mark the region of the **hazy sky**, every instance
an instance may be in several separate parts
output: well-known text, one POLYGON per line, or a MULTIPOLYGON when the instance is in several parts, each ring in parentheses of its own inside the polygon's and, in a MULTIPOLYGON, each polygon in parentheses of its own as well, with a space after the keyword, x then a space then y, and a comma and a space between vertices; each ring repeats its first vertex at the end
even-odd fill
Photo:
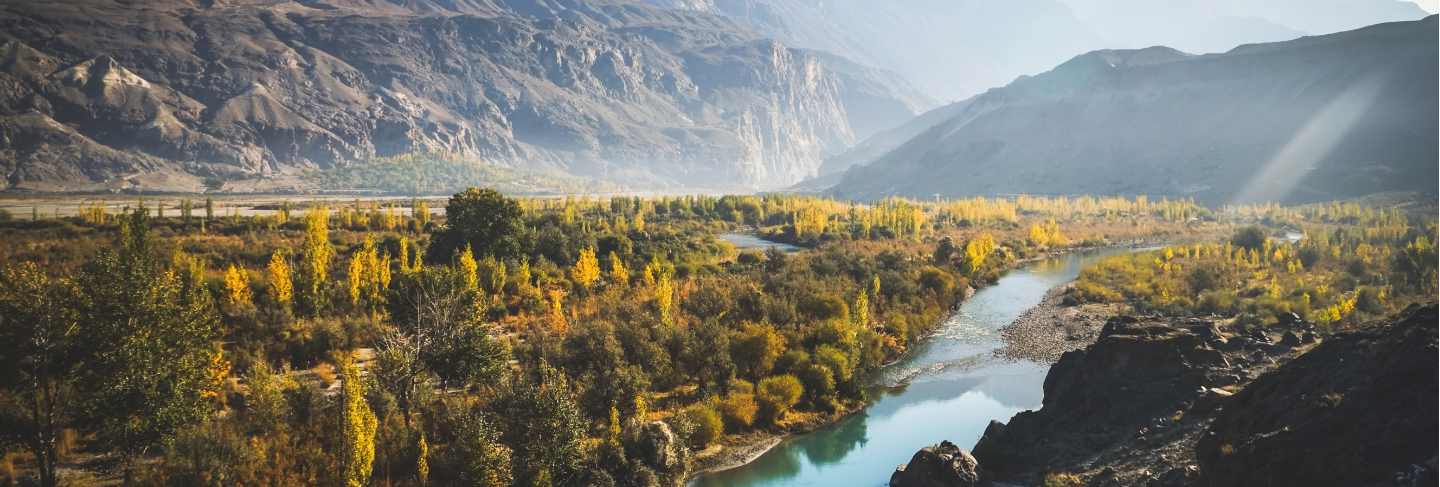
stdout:
POLYGON ((1414 2, 1428 12, 1435 13, 1440 12, 1440 0, 1419 0, 1414 2))

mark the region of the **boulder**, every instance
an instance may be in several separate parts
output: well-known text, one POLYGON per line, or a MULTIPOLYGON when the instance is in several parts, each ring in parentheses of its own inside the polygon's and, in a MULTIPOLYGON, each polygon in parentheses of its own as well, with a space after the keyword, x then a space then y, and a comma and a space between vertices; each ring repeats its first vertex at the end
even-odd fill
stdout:
POLYGON ((631 429, 628 440, 629 451, 634 458, 653 470, 663 473, 674 473, 683 470, 686 466, 687 450, 667 424, 660 421, 653 421, 631 429))
POLYGON ((967 451, 948 441, 942 441, 939 445, 923 448, 914 455, 908 464, 898 466, 892 475, 889 485, 893 487, 972 487, 980 484, 980 468, 977 460, 967 451))

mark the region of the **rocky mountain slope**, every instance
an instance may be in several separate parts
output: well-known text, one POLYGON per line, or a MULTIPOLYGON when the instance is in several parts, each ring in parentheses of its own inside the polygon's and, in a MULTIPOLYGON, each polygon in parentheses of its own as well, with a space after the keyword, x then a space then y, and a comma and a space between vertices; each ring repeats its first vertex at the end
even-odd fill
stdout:
POLYGON ((270 189, 290 184, 304 171, 353 166, 373 159, 416 154, 437 154, 505 168, 554 171, 621 182, 636 188, 685 186, 735 189, 779 187, 815 174, 822 161, 870 132, 908 120, 925 102, 891 74, 827 54, 786 47, 720 15, 655 8, 630 1, 531 0, 64 0, 0 3, 0 189, 57 190, 129 189, 197 191, 204 180, 231 181, 231 187, 270 189))
POLYGON ((968 100, 954 114, 865 166, 852 169, 829 193, 840 197, 875 198, 897 194, 910 196, 1033 193, 1146 194, 1193 198, 1211 204, 1273 200, 1291 202, 1323 200, 1388 191, 1433 191, 1437 173, 1437 52, 1436 17, 1417 21, 1388 23, 1346 32, 1284 42, 1243 46, 1222 54, 1196 56, 1166 48, 1096 51, 1078 56, 1048 72, 1023 79, 968 100))
POLYGON ((1119 318, 1107 323, 1093 346, 1065 353, 1045 378, 1043 408, 1018 414, 1007 423, 992 422, 971 453, 949 443, 921 450, 891 478, 894 487, 1037 484, 1048 474, 1067 474, 1070 480, 1091 486, 1368 485, 1435 485, 1437 471, 1434 432, 1437 427, 1437 318, 1435 305, 1412 307, 1392 322, 1331 336, 1318 343, 1311 324, 1292 319, 1274 329, 1242 329, 1204 321, 1172 322, 1119 318))

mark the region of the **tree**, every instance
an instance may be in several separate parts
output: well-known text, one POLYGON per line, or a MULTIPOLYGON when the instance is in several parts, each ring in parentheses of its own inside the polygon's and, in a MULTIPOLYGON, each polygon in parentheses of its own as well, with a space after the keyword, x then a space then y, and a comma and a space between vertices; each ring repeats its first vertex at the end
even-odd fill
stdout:
POLYGON ((446 208, 446 223, 444 228, 436 234, 428 250, 427 259, 432 262, 444 262, 459 249, 467 245, 485 255, 492 255, 498 258, 506 258, 518 255, 520 251, 524 226, 522 211, 517 201, 506 197, 492 189, 470 188, 451 197, 446 208))
POLYGON ((673 314, 674 292, 670 277, 668 273, 662 273, 658 279, 654 287, 655 303, 661 323, 668 325, 673 325, 673 314))
POLYGON ((735 369, 730 350, 729 331, 712 319, 690 329, 686 340, 683 365, 690 376, 696 378, 702 390, 707 393, 713 393, 726 387, 730 380, 734 377, 735 369))
POLYGON ((739 335, 732 341, 732 350, 733 358, 743 375, 751 380, 758 380, 770 373, 776 361, 785 351, 785 338, 772 327, 758 324, 746 324, 739 335))
POLYGON ((313 310, 324 305, 323 293, 329 278, 329 268, 335 252, 330 243, 328 230, 329 210, 323 206, 316 206, 308 210, 305 217, 306 227, 302 253, 304 277, 308 287, 307 299, 313 310))
POLYGON ((491 294, 501 294, 504 290, 508 272, 506 264, 493 256, 487 256, 480 262, 480 280, 484 285, 485 291, 491 294))
POLYGON ((513 477, 511 461, 512 450, 500 442, 499 433, 490 423, 479 408, 468 408, 452 421, 454 438, 450 445, 448 455, 456 470, 457 484, 470 486, 489 487, 509 487, 512 483, 513 477))
POLYGON ((756 397, 760 407, 761 416, 772 424, 781 420, 784 416, 799 400, 805 390, 798 379, 791 375, 782 375, 765 378, 757 386, 756 397))
POLYGON ((505 426, 502 439, 514 449, 513 466, 517 485, 534 485, 546 481, 559 485, 570 485, 578 472, 585 426, 579 407, 563 373, 542 362, 529 377, 512 380, 510 386, 497 400, 495 409, 505 426))
POLYGON ((402 412, 408 421, 413 405, 411 400, 416 390, 429 381, 431 373, 445 386, 466 385, 497 382, 509 355, 503 345, 492 337, 488 326, 481 322, 477 307, 478 292, 465 286, 459 271, 447 266, 434 266, 415 273, 401 275, 392 288, 386 306, 395 327, 394 331, 384 336, 377 347, 379 366, 376 371, 376 380, 396 397, 402 412))
POLYGON ((588 289, 594 286, 600 276, 601 272, 595 249, 591 246, 581 250, 577 259, 570 272, 572 279, 583 288, 588 289))
POLYGON ((691 446, 697 449, 704 449, 720 437, 724 431, 724 424, 720 414, 710 407, 704 404, 695 404, 686 408, 680 413, 694 428, 687 440, 691 446))
POLYGON ((629 282, 630 274, 623 261, 615 251, 609 252, 609 264, 610 268, 609 277, 612 282, 619 285, 624 285, 629 282))
POLYGON ((0 444, 19 443, 34 456, 42 487, 52 487, 57 484, 56 467, 58 459, 57 439, 62 429, 67 427, 73 413, 72 400, 77 392, 73 387, 79 363, 75 360, 76 340, 80 333, 80 316, 75 305, 80 294, 71 280, 50 278, 36 264, 27 262, 0 271, 0 369, 8 371, 0 376, 0 444))
POLYGON ((216 344, 219 322, 209 295, 200 287, 189 287, 154 254, 148 233, 148 219, 140 209, 123 220, 115 247, 101 251, 83 267, 77 283, 82 291, 80 315, 88 317, 80 338, 86 349, 82 352, 79 390, 85 392, 82 429, 95 435, 98 442, 119 452, 128 477, 134 460, 175 434, 181 428, 201 421, 212 409, 211 399, 219 393, 224 363, 216 344))
POLYGON ((359 371, 352 358, 347 352, 340 362, 341 382, 340 411, 339 419, 340 433, 340 465, 343 482, 347 487, 362 487, 368 485, 375 456, 375 437, 378 424, 378 420, 365 400, 365 394, 359 371))
POLYGON ((269 297, 283 309, 288 309, 293 301, 293 279, 289 262, 283 250, 277 250, 273 252, 267 268, 269 280, 269 297))
POLYGON ((474 257, 470 244, 466 244, 463 250, 459 254, 457 258, 457 265, 462 274, 466 288, 472 290, 477 290, 479 287, 478 264, 474 257))
POLYGON ((965 259, 963 263, 963 269, 966 274, 973 275, 983 269, 985 263, 988 257, 994 252, 997 247, 995 240, 989 233, 983 233, 967 242, 965 246, 965 259))
POLYGON ((224 278, 226 304, 234 308, 250 306, 252 302, 252 295, 248 280, 243 271, 239 270, 234 264, 230 264, 227 269, 224 278))
POLYGON ((1244 249, 1257 251, 1263 248, 1268 238, 1264 229, 1258 226, 1251 225, 1238 229, 1231 238, 1231 243, 1235 246, 1244 249))

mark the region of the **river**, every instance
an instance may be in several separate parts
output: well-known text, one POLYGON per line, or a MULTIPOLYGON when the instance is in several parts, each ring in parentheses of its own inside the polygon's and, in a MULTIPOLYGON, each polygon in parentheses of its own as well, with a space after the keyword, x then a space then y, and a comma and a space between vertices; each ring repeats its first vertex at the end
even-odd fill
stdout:
POLYGON ((907 358, 876 373, 872 404, 863 411, 814 432, 790 438, 745 466, 701 476, 690 483, 691 487, 746 486, 884 486, 896 466, 907 462, 917 449, 947 439, 969 450, 992 419, 1006 421, 1018 411, 1038 408, 1042 399, 1042 387, 1048 364, 1000 359, 991 353, 1002 344, 998 330, 1041 301, 1048 290, 1076 278, 1082 267, 1104 256, 1131 251, 1123 248, 1075 253, 1031 264, 1006 274, 996 284, 980 290, 940 326, 935 335, 920 344, 907 358))

